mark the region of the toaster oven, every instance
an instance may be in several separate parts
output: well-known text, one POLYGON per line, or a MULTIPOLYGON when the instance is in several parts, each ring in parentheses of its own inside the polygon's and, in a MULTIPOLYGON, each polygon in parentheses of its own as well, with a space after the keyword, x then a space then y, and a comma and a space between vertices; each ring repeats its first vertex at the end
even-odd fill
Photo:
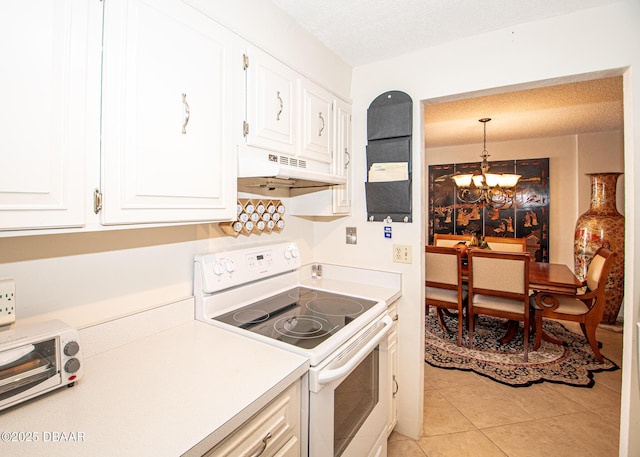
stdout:
POLYGON ((83 369, 77 330, 57 320, 31 325, 22 326, 17 323, 4 329, 0 328, 0 410, 4 409, 63 386, 72 386, 82 375, 83 369))

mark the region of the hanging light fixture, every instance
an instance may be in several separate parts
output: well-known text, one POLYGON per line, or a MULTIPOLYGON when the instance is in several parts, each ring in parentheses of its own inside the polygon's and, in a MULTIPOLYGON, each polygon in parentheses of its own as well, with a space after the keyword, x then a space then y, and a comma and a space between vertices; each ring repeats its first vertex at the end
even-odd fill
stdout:
POLYGON ((488 152, 486 148, 486 124, 492 119, 488 118, 483 118, 478 121, 483 123, 484 129, 484 137, 483 150, 481 154, 481 174, 457 174, 452 177, 458 189, 457 196, 460 201, 464 203, 473 204, 477 203, 489 205, 496 208, 507 208, 512 206, 515 194, 515 188, 521 176, 516 174, 489 173, 488 152))

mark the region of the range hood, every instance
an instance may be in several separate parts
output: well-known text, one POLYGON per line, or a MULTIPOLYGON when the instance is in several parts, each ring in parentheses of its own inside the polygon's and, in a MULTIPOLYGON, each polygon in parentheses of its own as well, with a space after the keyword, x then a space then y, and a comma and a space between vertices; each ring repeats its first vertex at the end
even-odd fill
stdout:
POLYGON ((249 187, 258 187, 271 189, 280 188, 306 188, 323 187, 346 184, 346 177, 330 173, 330 164, 318 161, 298 158, 272 152, 260 150, 244 150, 238 153, 238 186, 249 187))

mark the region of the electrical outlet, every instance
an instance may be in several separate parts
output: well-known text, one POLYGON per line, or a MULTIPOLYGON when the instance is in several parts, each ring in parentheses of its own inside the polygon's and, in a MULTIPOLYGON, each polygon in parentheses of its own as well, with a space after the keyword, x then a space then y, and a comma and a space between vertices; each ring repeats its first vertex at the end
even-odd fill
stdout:
POLYGON ((357 228, 355 227, 346 227, 346 244, 357 244, 357 228))
POLYGON ((0 279, 0 326, 15 323, 15 280, 11 279, 0 279))
POLYGON ((403 263, 412 264, 412 254, 410 245, 399 245, 393 244, 393 262, 398 263, 403 263))

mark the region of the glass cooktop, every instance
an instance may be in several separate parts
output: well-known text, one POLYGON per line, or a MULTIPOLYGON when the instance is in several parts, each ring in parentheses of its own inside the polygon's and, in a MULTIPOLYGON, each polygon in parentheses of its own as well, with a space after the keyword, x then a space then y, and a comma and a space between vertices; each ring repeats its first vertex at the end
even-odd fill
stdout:
POLYGON ((212 319, 240 328, 307 349, 312 349, 339 331, 375 305, 376 301, 301 287, 297 287, 212 319))

